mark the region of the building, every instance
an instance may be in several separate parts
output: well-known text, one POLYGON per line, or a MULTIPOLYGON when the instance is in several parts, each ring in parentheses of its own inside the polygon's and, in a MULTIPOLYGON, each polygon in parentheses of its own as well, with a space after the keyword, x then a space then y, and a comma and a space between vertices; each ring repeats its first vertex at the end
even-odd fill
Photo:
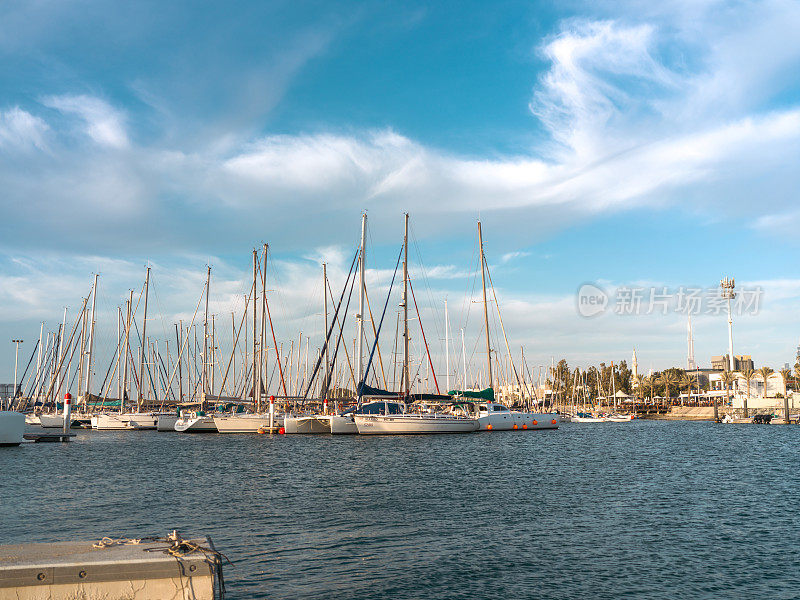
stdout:
MULTIPOLYGON (((750 355, 734 355, 734 371, 741 371, 749 369, 754 370, 754 363, 750 355)), ((711 360, 712 366, 712 370, 716 370, 721 371, 728 370, 729 364, 729 355, 727 354, 720 356, 712 356, 711 360)))

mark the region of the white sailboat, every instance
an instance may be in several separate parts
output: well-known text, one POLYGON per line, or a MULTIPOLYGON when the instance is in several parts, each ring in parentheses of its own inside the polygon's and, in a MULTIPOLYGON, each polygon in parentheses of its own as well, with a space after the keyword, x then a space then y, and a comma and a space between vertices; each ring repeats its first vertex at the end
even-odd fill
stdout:
POLYGON ((174 427, 175 431, 183 433, 217 433, 218 431, 213 417, 205 414, 203 411, 191 411, 193 412, 183 413, 176 421, 174 427))
POLYGON ((487 402, 475 405, 475 411, 479 425, 479 430, 486 431, 529 430, 550 429, 557 429, 560 423, 560 416, 554 413, 541 413, 511 410, 503 404, 487 402))
POLYGON ((242 413, 243 414, 223 415, 214 415, 213 418, 214 425, 219 433, 257 433, 261 431, 270 431, 270 426, 273 429, 278 429, 285 426, 285 421, 283 415, 273 414, 271 419, 269 414, 264 414, 242 413))
POLYGON ((405 413, 399 414, 365 415, 358 414, 353 417, 359 434, 364 435, 441 434, 446 433, 469 433, 478 430, 478 421, 473 418, 444 414, 405 413))

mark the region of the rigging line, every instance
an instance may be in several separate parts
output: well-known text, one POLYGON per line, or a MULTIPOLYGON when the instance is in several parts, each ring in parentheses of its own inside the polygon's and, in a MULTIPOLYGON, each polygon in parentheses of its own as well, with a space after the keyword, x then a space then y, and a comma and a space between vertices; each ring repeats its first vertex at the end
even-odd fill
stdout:
MULTIPOLYGON (((303 397, 304 401, 306 399, 316 376, 330 341, 330 338, 336 325, 339 312, 348 284, 353 273, 353 268, 360 253, 360 247, 354 255, 348 275, 337 305, 323 345, 321 349, 320 355, 317 360, 303 397)), ((327 368, 325 377, 323 394, 327 392, 327 388, 330 383, 330 377, 335 361, 327 368)), ((330 288, 330 282, 326 283, 330 288)), ((333 295, 331 291, 331 299, 333 295)))
POLYGON ((396 264, 394 272, 389 288, 380 321, 376 332, 375 333, 375 339, 366 367, 364 377, 357 387, 358 398, 358 402, 360 405, 362 394, 362 389, 373 360, 375 350, 378 346, 379 337, 390 298, 392 289, 403 253, 403 248, 401 248, 396 264))
POLYGON ((424 329, 421 322, 421 318, 415 297, 413 285, 411 283, 411 277, 408 278, 409 286, 411 290, 414 303, 418 318, 428 360, 434 380, 435 386, 436 386, 437 394, 441 394, 439 387, 434 368, 432 362, 430 353, 425 334, 424 329))
MULTIPOLYGON (((337 357, 339 348, 343 338, 343 334, 350 303, 352 299, 353 292, 355 287, 356 277, 353 277, 350 287, 350 291, 339 333, 336 346, 334 351, 333 360, 331 364, 334 365, 337 357)), ((351 377, 354 387, 357 385, 355 380, 351 365, 350 374, 351 372, 351 377)), ((325 383, 326 385, 325 392, 327 395, 327 385, 329 385, 329 377, 326 377, 325 383)), ((345 343, 345 353, 347 356, 346 341, 345 343)), ((350 364, 349 359, 349 354, 348 357, 348 364, 350 364)))

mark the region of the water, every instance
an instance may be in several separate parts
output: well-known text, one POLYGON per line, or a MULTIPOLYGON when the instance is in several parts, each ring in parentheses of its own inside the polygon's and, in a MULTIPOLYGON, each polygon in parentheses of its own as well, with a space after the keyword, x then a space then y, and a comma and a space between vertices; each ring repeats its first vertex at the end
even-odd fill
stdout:
POLYGON ((709 423, 640 421, 620 424, 566 424, 554 432, 509 432, 417 437, 193 435, 150 432, 83 432, 70 444, 38 444, 0 450, 0 543, 167 534, 174 527, 185 535, 207 534, 234 563, 225 570, 229 598, 508 598, 720 598, 796 598, 800 592, 800 484, 798 478, 800 427, 721 425, 709 423))

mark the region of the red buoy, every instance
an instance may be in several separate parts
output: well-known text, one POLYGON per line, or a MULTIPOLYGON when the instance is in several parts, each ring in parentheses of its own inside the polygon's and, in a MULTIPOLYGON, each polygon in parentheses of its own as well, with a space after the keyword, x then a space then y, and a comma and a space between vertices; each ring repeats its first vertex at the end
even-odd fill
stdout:
POLYGON ((538 425, 538 421, 537 420, 533 420, 533 423, 531 423, 535 426, 538 425))
POLYGON ((557 424, 557 420, 556 419, 552 419, 551 424, 555 425, 557 424))
POLYGON ((527 424, 523 424, 523 430, 527 430, 528 428, 527 424))
POLYGON ((281 434, 285 434, 286 432, 285 428, 283 427, 282 427, 278 429, 278 433, 281 434))
POLYGON ((516 423, 513 425, 513 429, 516 430, 518 429, 518 425, 516 423))
POLYGON ((492 424, 488 424, 487 426, 487 430, 491 431, 493 428, 492 424))

